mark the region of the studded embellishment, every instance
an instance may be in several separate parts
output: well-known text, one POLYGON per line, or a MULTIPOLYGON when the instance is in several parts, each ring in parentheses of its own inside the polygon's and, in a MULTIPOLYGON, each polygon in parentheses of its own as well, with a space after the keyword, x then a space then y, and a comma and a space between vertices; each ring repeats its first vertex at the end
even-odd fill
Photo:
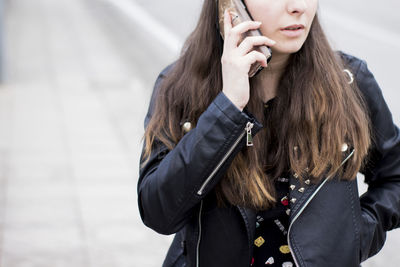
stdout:
POLYGON ((286 254, 290 253, 290 250, 288 245, 281 245, 279 249, 281 253, 286 254))
POLYGON ((265 242, 265 241, 261 236, 257 238, 254 242, 254 243, 257 247, 261 247, 265 242))
POLYGON ((308 178, 305 182, 305 184, 310 185, 310 180, 308 178))
POLYGON ((293 190, 294 190, 296 186, 294 185, 290 185, 290 189, 293 190))
POLYGON ((341 149, 342 153, 343 152, 347 151, 348 147, 349 146, 345 143, 343 143, 341 149))
POLYGON ((303 187, 297 190, 301 193, 303 193, 305 190, 305 188, 304 189, 303 187))
POLYGON ((295 203, 297 199, 296 198, 292 198, 290 201, 290 202, 295 203))
POLYGON ((283 264, 282 262, 282 267, 293 267, 293 263, 291 262, 284 262, 283 264))
POLYGON ((257 229, 260 225, 257 221, 256 223, 256 227, 257 229))
POLYGON ((286 211, 287 216, 288 215, 290 215, 290 211, 292 210, 288 209, 286 211))
POLYGON ((185 122, 182 126, 183 131, 186 133, 190 131, 192 127, 191 122, 187 121, 188 122, 185 122))
POLYGON ((280 177, 276 179, 278 180, 276 181, 283 182, 289 182, 289 179, 288 178, 280 177))
POLYGON ((272 258, 271 256, 265 263, 265 265, 271 265, 275 263, 274 260, 273 256, 272 258))
POLYGON ((285 206, 288 206, 289 205, 288 198, 289 197, 285 196, 281 199, 281 203, 285 206))
POLYGON ((296 178, 298 178, 298 174, 296 173, 295 172, 293 176, 296 178))

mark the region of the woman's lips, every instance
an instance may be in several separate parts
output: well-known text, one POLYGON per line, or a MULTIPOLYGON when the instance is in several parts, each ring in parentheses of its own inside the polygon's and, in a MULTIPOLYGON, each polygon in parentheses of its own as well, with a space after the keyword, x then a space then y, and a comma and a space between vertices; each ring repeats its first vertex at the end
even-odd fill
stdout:
POLYGON ((302 35, 305 29, 304 25, 291 25, 281 29, 281 33, 288 37, 298 37, 302 35))

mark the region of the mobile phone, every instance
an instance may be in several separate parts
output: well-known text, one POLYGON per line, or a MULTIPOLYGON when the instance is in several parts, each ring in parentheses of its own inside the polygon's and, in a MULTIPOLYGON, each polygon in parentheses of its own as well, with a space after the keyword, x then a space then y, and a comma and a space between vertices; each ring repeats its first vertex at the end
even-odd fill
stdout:
MULTIPOLYGON (((219 26, 220 33, 223 39, 224 37, 224 11, 227 9, 231 15, 232 21, 232 25, 235 26, 241 22, 246 21, 253 20, 242 0, 219 0, 218 6, 219 26)), ((271 59, 272 55, 271 49, 265 45, 260 46, 254 46, 253 50, 257 50, 265 55, 268 63, 271 59)), ((249 77, 252 77, 259 73, 263 68, 259 62, 254 62, 250 68, 249 73, 249 77)), ((259 29, 255 29, 242 34, 241 38, 239 42, 242 42, 245 37, 249 36, 260 36, 262 35, 259 29)))

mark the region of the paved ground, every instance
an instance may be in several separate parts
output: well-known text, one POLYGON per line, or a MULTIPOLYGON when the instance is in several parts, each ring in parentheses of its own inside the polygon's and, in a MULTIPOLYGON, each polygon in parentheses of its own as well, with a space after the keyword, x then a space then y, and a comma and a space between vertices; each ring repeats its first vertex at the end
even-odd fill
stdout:
POLYGON ((139 142, 142 132, 142 123, 149 93, 134 69, 123 57, 94 18, 91 2, 72 0, 40 0, 36 1, 17 0, 9 2, 7 17, 7 83, 0 90, 1 177, 0 196, 1 249, 0 266, 5 267, 30 266, 52 267, 57 266, 159 266, 170 238, 160 237, 142 225, 137 211, 136 188, 139 142))
MULTIPOLYGON (((182 42, 194 25, 202 1, 171 1, 45 0, 8 0, 6 8, 6 82, 0 89, 0 267, 117 266, 160 266, 172 236, 161 236, 143 226, 137 211, 136 186, 140 148, 139 141, 143 132, 142 123, 152 86, 159 71, 177 57, 176 43, 182 42), (152 21, 156 27, 164 27, 165 37, 160 39, 150 31, 143 21, 152 21)), ((397 75, 400 57, 398 41, 400 34, 398 29, 399 21, 393 10, 397 4, 392 1, 378 7, 357 0, 349 4, 339 0, 333 4, 321 1, 322 13, 326 15, 325 23, 338 48, 351 52, 367 60, 383 87, 396 121, 399 122, 400 108, 395 102, 399 97, 397 75), (336 17, 345 6, 345 15, 357 11, 357 16, 336 17), (382 19, 369 20, 372 14, 386 14, 382 19), (358 23, 366 21, 372 27, 357 27, 358 23), (360 12, 357 4, 363 4, 360 12)), ((400 233, 395 231, 389 234, 387 243, 381 253, 366 262, 365 267, 377 266, 394 267, 400 258, 396 250, 400 245, 400 233)), ((361 191, 366 189, 360 182, 361 191)))

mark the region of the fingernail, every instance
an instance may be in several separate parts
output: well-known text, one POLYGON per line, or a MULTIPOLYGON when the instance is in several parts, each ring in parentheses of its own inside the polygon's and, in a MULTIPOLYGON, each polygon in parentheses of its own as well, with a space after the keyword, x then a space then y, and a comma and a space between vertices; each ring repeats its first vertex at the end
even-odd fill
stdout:
POLYGON ((276 44, 276 41, 272 40, 271 39, 272 43, 272 44, 276 44))
POLYGON ((259 25, 263 23, 261 21, 257 21, 255 22, 259 24, 259 25))

